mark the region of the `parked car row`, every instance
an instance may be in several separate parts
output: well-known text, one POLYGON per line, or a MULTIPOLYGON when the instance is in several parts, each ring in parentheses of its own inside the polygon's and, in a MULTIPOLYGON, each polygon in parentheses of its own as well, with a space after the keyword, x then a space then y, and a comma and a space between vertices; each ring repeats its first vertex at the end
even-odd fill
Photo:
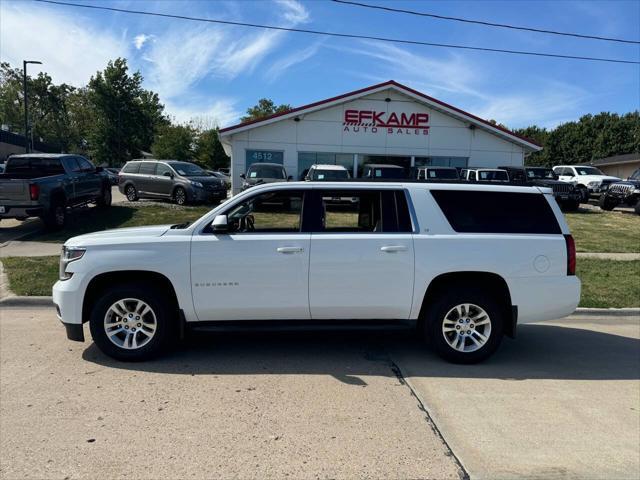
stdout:
POLYGON ((640 215, 640 169, 636 169, 633 173, 626 181, 621 181, 610 184, 608 188, 600 197, 599 204, 602 209, 610 211, 619 206, 624 206, 633 207, 636 214, 640 215))

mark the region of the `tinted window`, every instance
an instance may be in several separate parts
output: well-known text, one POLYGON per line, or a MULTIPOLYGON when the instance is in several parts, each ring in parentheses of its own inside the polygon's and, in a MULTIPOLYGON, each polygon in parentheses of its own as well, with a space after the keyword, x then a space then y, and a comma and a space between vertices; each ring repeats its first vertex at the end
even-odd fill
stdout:
POLYGON ((485 171, 478 171, 479 179, 485 181, 509 181, 508 175, 506 171, 499 171, 487 170, 485 171))
POLYGON ((248 169, 247 178, 263 178, 282 179, 286 179, 285 171, 282 167, 271 165, 255 164, 248 169))
POLYGON ((158 163, 157 166, 156 175, 162 176, 166 173, 172 173, 172 172, 171 168, 167 165, 162 163, 158 163))
POLYGON ((42 176, 62 174, 65 173, 60 158, 47 158, 28 157, 24 158, 8 158, 5 168, 5 173, 26 173, 34 175, 44 175, 42 176))
POLYGON ((127 173, 138 173, 139 171, 140 166, 140 162, 129 162, 123 167, 122 172, 127 173))
POLYGON ((437 179, 458 179, 458 172, 454 169, 451 170, 447 169, 428 169, 428 178, 437 179))
POLYGON ((171 162, 170 164, 173 169, 180 175, 189 177, 202 176, 209 176, 202 168, 195 164, 187 162, 171 162))
POLYGON ((228 223, 230 227, 230 233, 250 233, 254 232, 261 233, 294 233, 300 231, 303 201, 303 191, 281 191, 269 192, 253 196, 239 204, 235 205, 225 212, 228 218, 228 223))
POLYGON ((557 234, 561 233, 553 211, 542 194, 528 193, 468 191, 432 190, 432 195, 455 231, 466 233, 511 233, 534 234, 557 234))
POLYGON ((551 169, 541 168, 527 168, 526 171, 527 177, 533 179, 555 179, 556 177, 555 173, 551 169))
POLYGON ((323 181, 340 180, 349 179, 349 174, 347 170, 332 170, 314 169, 312 172, 311 180, 323 181))
POLYGON ((156 163, 154 162, 144 162, 140 164, 139 174, 146 174, 151 175, 155 174, 156 167, 156 163))
POLYGON ((76 157, 78 162, 80 166, 81 171, 86 172, 91 172, 95 170, 95 168, 89 161, 82 157, 76 157))
POLYGON ((578 175, 584 176, 585 175, 604 175, 600 170, 594 167, 575 167, 576 171, 577 171, 578 175))

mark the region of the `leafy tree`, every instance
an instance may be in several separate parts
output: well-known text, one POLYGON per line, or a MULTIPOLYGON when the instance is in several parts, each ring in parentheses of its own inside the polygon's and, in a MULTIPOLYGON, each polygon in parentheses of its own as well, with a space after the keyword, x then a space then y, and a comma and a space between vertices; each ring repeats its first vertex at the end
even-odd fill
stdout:
POLYGON ((172 159, 185 161, 192 159, 194 155, 195 139, 195 131, 191 126, 175 125, 168 125, 160 128, 156 136, 151 151, 156 159, 172 159))
POLYGON ((211 129, 203 131, 199 134, 196 142, 195 157, 196 162, 207 168, 216 170, 220 168, 228 168, 230 165, 230 158, 227 156, 219 139, 217 129, 211 129))
POLYGON ((241 118, 241 122, 244 122, 261 119, 277 113, 285 113, 293 108, 287 104, 282 104, 277 107, 272 100, 265 98, 261 98, 256 105, 247 109, 247 114, 241 118))
POLYGON ((114 61, 110 61, 104 71, 98 72, 90 80, 88 86, 89 99, 94 115, 89 135, 89 150, 97 164, 119 165, 139 155, 141 151, 150 149, 156 131, 169 123, 163 113, 164 108, 157 95, 142 88, 143 79, 139 71, 129 75, 126 59, 119 58, 114 61))

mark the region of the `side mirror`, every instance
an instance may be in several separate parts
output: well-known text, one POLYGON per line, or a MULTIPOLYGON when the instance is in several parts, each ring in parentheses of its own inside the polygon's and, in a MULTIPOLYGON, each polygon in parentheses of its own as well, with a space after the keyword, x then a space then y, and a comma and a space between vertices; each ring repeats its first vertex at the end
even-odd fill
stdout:
POLYGON ((287 181, 289 181, 293 180, 293 176, 291 175, 290 175, 287 177, 287 181))
POLYGON ((172 178, 174 178, 174 176, 172 172, 167 172, 169 171, 165 172, 164 171, 163 176, 164 176, 172 178))
POLYGON ((227 215, 217 215, 214 219, 211 225, 214 232, 223 233, 223 232, 227 232, 229 228, 228 223, 227 215))
POLYGON ((240 174, 240 178, 242 179, 246 179, 246 175, 243 173, 244 174, 240 174))

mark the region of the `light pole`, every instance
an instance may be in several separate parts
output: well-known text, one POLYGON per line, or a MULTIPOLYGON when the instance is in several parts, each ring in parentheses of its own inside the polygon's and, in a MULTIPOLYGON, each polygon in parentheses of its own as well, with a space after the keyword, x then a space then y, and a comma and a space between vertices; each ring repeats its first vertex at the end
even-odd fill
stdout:
POLYGON ((28 153, 30 152, 29 130, 28 119, 28 110, 27 87, 27 64, 43 64, 39 61, 33 61, 23 60, 23 84, 24 106, 24 113, 25 135, 25 152, 28 153))

